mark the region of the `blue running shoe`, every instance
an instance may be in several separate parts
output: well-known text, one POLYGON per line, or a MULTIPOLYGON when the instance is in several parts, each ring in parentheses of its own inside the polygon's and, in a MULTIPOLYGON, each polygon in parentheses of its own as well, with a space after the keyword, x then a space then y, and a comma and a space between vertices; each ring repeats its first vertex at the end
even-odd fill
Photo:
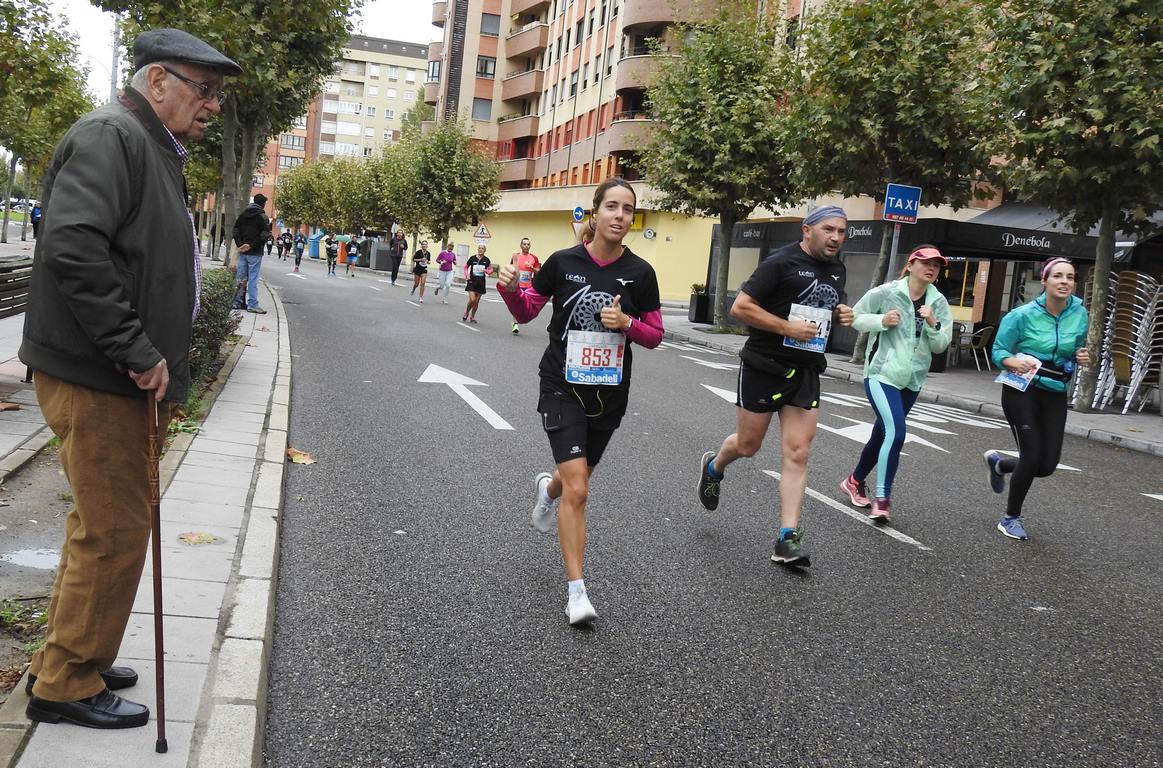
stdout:
POLYGON ((1021 517, 1003 517, 997 525, 997 530, 1008 537, 1024 541, 1029 538, 1023 524, 1021 517))
POLYGON ((987 467, 989 483, 993 491, 998 494, 1004 493, 1005 487, 1005 478, 1000 469, 1001 456, 996 450, 989 450, 984 452, 983 457, 987 467))

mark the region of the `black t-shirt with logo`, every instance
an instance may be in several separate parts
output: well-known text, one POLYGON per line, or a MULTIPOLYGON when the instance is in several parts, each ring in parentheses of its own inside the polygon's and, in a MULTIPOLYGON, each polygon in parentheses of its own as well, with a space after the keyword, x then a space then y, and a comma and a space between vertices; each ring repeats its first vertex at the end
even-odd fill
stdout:
MULTIPOLYGON (((846 272, 844 264, 837 260, 816 260, 796 242, 780 248, 765 258, 739 290, 751 296, 765 311, 784 319, 788 318, 793 304, 824 309, 831 313, 838 304, 844 303, 846 272)), ((750 335, 741 352, 742 358, 761 367, 764 359, 772 359, 787 365, 806 365, 823 369, 827 365, 823 353, 784 346, 784 336, 766 330, 751 328, 750 335)))
MULTIPOLYGON (((538 368, 544 385, 560 388, 567 386, 564 373, 568 332, 572 330, 592 332, 619 333, 605 328, 600 321, 600 309, 612 305, 615 296, 621 296, 620 307, 625 314, 637 317, 661 308, 658 282, 652 266, 627 248, 617 260, 602 266, 593 260, 583 244, 551 254, 532 278, 532 288, 543 296, 552 298, 552 316, 548 327, 549 343, 538 368)), ((576 390, 628 390, 631 374, 632 358, 631 345, 624 348, 622 381, 619 385, 578 385, 576 390)))

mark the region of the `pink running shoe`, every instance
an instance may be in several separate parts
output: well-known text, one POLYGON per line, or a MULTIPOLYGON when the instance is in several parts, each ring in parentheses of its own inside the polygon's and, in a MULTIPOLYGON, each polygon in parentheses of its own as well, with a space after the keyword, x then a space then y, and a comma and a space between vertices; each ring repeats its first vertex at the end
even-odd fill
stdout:
POLYGON ((873 523, 882 524, 886 524, 890 522, 890 516, 891 512, 889 499, 885 498, 875 498, 872 503, 872 509, 869 516, 873 523))
POLYGON ((858 508, 867 508, 871 506, 871 502, 866 493, 865 483, 856 481, 851 474, 845 480, 840 483, 840 487, 841 491, 847 494, 852 505, 858 508))

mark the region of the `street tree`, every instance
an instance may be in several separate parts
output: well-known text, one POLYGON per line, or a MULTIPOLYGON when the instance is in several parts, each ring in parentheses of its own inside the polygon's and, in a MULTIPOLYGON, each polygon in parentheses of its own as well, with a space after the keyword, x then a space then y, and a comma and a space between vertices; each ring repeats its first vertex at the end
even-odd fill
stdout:
POLYGON ((756 207, 792 203, 797 196, 784 152, 780 149, 781 124, 786 118, 784 85, 787 57, 771 19, 755 13, 754 3, 731 0, 720 4, 709 18, 676 25, 669 36, 670 52, 663 51, 661 41, 653 40, 652 49, 658 64, 656 79, 647 88, 649 110, 655 122, 635 164, 660 194, 650 202, 665 210, 719 217, 719 257, 714 282, 714 323, 721 328, 727 324, 727 294, 732 235, 736 223, 747 219, 756 207))
MULTIPOLYGON (((980 39, 984 18, 976 0, 831 0, 808 18, 798 42, 799 53, 791 82, 794 95, 788 144, 798 185, 811 197, 838 191, 845 196, 868 195, 883 205, 886 183, 894 182, 923 188, 922 204, 948 204, 956 208, 966 206, 974 196, 989 196, 989 188, 978 183, 989 163, 980 143, 996 123, 973 95, 983 75, 980 39)), ((870 289, 884 282, 889 268, 891 228, 886 226, 870 289)), ((865 337, 860 337, 852 361, 863 362, 865 337)))
MULTIPOLYGON (((413 195, 419 195, 416 226, 435 236, 440 242, 446 242, 450 231, 467 227, 486 214, 499 200, 499 168, 485 149, 474 142, 469 127, 459 120, 448 119, 441 122, 431 133, 401 144, 402 161, 398 182, 411 184, 413 195)), ((391 209, 399 216, 411 210, 411 206, 405 205, 391 209)))
POLYGON ((423 123, 435 121, 435 108, 421 101, 417 101, 414 106, 405 112, 401 119, 401 133, 403 138, 415 137, 421 134, 423 123))
POLYGON ((239 63, 244 72, 226 85, 230 96, 222 106, 222 136, 221 147, 225 220, 232 221, 246 199, 260 151, 269 137, 289 128, 319 91, 323 77, 330 73, 351 33, 350 16, 362 0, 305 0, 293 3, 256 3, 246 0, 175 0, 163 4, 147 0, 92 0, 101 8, 126 13, 126 39, 132 41, 138 31, 155 27, 179 27, 203 39, 239 63))
MULTIPOLYGON (((1029 0, 996 8, 991 33, 981 44, 989 56, 983 70, 989 74, 986 105, 1004 118, 1000 131, 983 143, 989 153, 1000 158, 996 170, 1023 198, 1067 215, 1074 230, 1082 234, 1099 225, 1089 309, 1090 324, 1087 346, 1096 361, 1103 336, 1116 232, 1141 233, 1153 228, 1148 217, 1163 205, 1163 35, 1163 0, 1029 0)), ((1097 363, 1080 372, 1078 408, 1091 410, 1099 372, 1097 363)))

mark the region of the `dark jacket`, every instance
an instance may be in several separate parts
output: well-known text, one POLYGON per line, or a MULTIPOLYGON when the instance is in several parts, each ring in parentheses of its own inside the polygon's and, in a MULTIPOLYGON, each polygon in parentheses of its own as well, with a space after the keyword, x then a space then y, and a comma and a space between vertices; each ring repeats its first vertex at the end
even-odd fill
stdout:
POLYGON ((192 226, 187 207, 182 162, 167 131, 143 97, 128 86, 120 100, 80 117, 62 139, 43 178, 41 235, 36 244, 29 301, 19 356, 31 368, 75 384, 117 394, 145 398, 126 371, 145 372, 166 358, 170 379, 166 400, 184 402, 191 382, 188 363, 195 293, 192 226))
POLYGON ((235 244, 239 246, 247 243, 251 246, 246 255, 261 255, 262 251, 271 235, 271 224, 262 207, 252 202, 237 218, 233 227, 232 236, 235 244))

